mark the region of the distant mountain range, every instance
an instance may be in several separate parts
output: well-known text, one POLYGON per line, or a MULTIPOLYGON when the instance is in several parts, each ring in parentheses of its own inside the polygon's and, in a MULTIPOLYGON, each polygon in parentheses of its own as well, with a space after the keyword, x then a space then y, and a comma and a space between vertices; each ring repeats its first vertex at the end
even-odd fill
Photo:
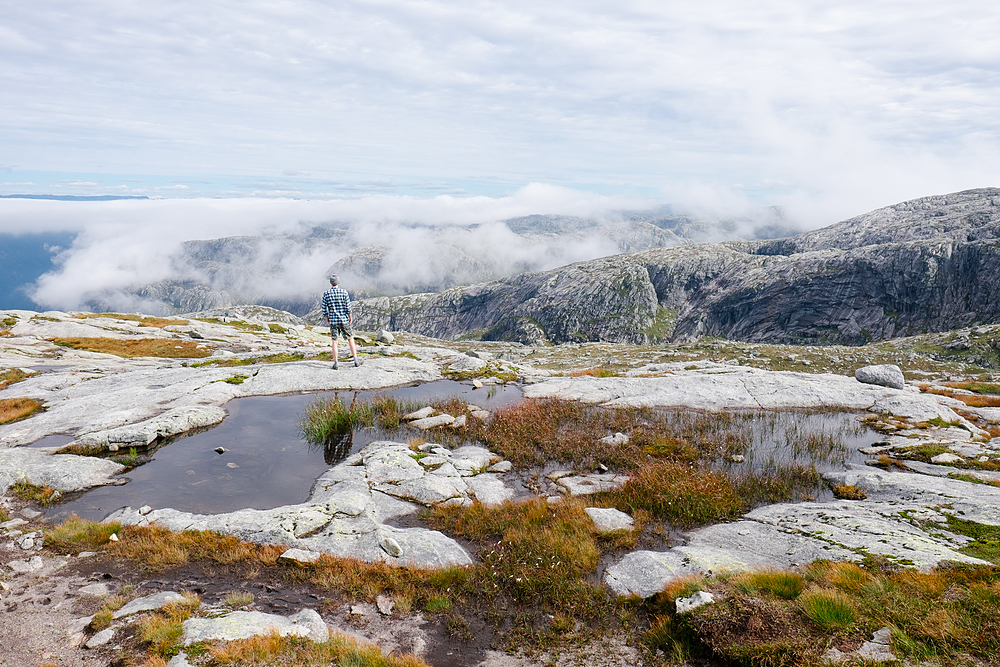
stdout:
POLYGON ((549 215, 533 215, 487 224, 461 225, 329 223, 310 227, 298 233, 230 237, 184 242, 180 251, 169 258, 173 278, 130 288, 127 293, 95 294, 86 305, 93 311, 115 310, 126 296, 143 304, 143 309, 177 313, 223 308, 243 304, 260 304, 303 315, 315 307, 329 273, 338 273, 355 298, 432 292, 567 264, 576 260, 712 240, 765 238, 794 231, 777 209, 762 209, 749 216, 722 218, 677 213, 666 207, 650 211, 624 211, 599 219, 549 215))
POLYGON ((42 200, 67 201, 104 201, 127 200, 149 200, 147 196, 102 195, 61 195, 39 194, 12 194, 10 195, 0 195, 0 199, 19 199, 42 200))
POLYGON ((819 344, 860 344, 904 335, 948 330, 980 323, 1000 323, 1000 189, 989 188, 922 198, 883 208, 816 231, 780 239, 693 244, 619 255, 434 293, 367 299, 356 306, 358 328, 404 330, 441 338, 476 338, 530 343, 604 340, 635 343, 687 340, 709 335, 744 341, 819 344))

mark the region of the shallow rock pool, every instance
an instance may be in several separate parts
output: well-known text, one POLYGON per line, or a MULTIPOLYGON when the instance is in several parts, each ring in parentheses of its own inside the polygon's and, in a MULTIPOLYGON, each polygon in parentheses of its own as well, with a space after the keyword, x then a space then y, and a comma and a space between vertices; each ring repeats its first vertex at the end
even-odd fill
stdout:
MULTIPOLYGON (((149 505, 155 509, 170 508, 193 513, 224 513, 246 508, 265 509, 304 502, 308 497, 314 481, 325 470, 375 440, 390 439, 393 434, 372 428, 356 429, 350 441, 324 448, 311 445, 303 439, 298 427, 306 406, 318 399, 338 397, 348 404, 356 395, 359 401, 380 394, 392 396, 399 400, 426 403, 457 396, 472 404, 491 410, 521 400, 521 390, 515 386, 492 385, 478 389, 455 381, 443 380, 415 386, 373 391, 345 391, 242 398, 230 401, 225 407, 229 415, 221 424, 206 431, 181 438, 156 450, 149 461, 121 475, 129 482, 122 485, 96 488, 49 509, 47 518, 59 520, 74 513, 85 519, 100 520, 120 507, 149 505), (221 455, 214 450, 220 446, 226 450, 221 455)), ((67 443, 48 441, 49 446, 67 443)))

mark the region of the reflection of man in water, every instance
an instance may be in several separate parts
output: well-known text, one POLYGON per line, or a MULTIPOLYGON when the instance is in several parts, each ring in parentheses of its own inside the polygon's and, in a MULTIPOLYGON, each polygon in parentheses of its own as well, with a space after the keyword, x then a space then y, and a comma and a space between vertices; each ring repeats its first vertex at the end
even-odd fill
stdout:
POLYGON ((353 442, 353 430, 349 429, 345 431, 332 433, 329 438, 324 444, 324 457, 325 463, 332 466, 337 464, 346 459, 351 450, 353 442))

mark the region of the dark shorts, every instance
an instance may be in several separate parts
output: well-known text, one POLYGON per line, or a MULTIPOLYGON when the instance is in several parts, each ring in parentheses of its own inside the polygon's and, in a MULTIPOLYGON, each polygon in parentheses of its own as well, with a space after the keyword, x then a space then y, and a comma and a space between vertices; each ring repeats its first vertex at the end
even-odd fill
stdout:
POLYGON ((331 337, 336 340, 338 334, 342 334, 345 339, 349 339, 353 336, 351 324, 349 323, 331 323, 330 328, 331 337))

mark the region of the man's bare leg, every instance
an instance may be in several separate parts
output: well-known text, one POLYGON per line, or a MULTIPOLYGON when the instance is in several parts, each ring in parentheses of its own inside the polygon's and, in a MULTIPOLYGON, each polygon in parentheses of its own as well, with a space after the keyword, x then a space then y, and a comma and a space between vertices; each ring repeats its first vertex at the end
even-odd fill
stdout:
POLYGON ((338 351, 338 335, 333 335, 332 340, 332 353, 334 369, 337 369, 339 360, 338 351))
POLYGON ((357 354, 355 340, 353 336, 348 337, 348 343, 350 351, 354 361, 356 367, 361 365, 358 359, 357 354))

